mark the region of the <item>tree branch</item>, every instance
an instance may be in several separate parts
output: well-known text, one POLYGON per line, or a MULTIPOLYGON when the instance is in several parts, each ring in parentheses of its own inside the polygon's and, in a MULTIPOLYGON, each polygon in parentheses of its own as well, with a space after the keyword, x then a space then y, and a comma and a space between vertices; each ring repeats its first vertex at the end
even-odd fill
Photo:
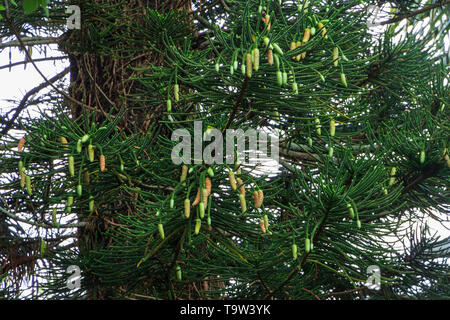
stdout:
POLYGON ((65 69, 61 72, 50 79, 42 83, 25 94, 18 106, 15 110, 15 112, 11 119, 7 121, 7 122, 4 128, 0 132, 0 136, 2 136, 8 132, 15 121, 19 116, 22 111, 27 107, 26 103, 31 96, 37 93, 41 90, 52 84, 58 80, 62 78, 67 74, 69 73, 70 69, 68 66, 66 69, 65 69))
POLYGON ((446 1, 441 1, 437 3, 430 5, 418 10, 389 20, 378 23, 376 24, 379 25, 383 25, 395 23, 407 18, 409 18, 428 11, 438 7, 444 6, 450 4, 450 0, 444 0, 446 1))
POLYGON ((406 186, 403 188, 402 193, 403 194, 408 192, 417 185, 424 181, 432 176, 444 166, 441 164, 435 164, 430 168, 426 171, 420 174, 411 182, 406 186))
MULTIPOLYGON (((23 37, 22 40, 23 44, 28 46, 33 45, 53 44, 58 43, 59 39, 60 38, 52 37, 23 37)), ((8 48, 9 47, 21 47, 21 45, 20 41, 16 40, 4 43, 0 43, 0 49, 8 48)))
POLYGON ((248 85, 248 81, 249 79, 246 75, 240 92, 239 95, 236 100, 225 127, 222 132, 224 135, 226 128, 227 130, 230 126, 237 112, 239 105, 243 99, 244 94, 248 85))
MULTIPOLYGON (((35 62, 39 62, 55 60, 61 60, 66 59, 69 57, 67 56, 59 56, 57 57, 51 57, 36 59, 34 59, 35 62)), ((27 63, 29 63, 29 61, 20 61, 11 64, 0 66, 0 70, 3 69, 14 67, 20 65, 27 63)))

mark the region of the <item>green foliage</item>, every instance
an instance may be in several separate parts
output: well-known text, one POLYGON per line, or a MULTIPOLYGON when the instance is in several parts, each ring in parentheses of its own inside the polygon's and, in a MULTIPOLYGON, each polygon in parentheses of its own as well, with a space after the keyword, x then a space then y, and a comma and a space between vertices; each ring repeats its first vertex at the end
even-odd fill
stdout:
POLYGON ((11 147, 2 154, 1 213, 31 227, 20 235, 38 234, 46 240, 40 270, 42 298, 146 297, 150 299, 222 298, 241 299, 315 299, 311 292, 322 298, 448 298, 448 251, 436 249, 446 243, 429 234, 426 218, 430 216, 441 222, 448 222, 450 196, 447 185, 450 173, 448 156, 449 108, 448 68, 439 65, 440 54, 414 32, 399 41, 389 30, 377 38, 366 26, 367 16, 359 1, 310 1, 307 9, 304 2, 254 1, 230 1, 209 20, 210 8, 193 31, 184 12, 148 9, 143 28, 116 5, 86 4, 84 15, 96 17, 84 23, 83 41, 72 43, 72 50, 117 59, 129 59, 152 51, 162 59, 128 69, 137 89, 123 97, 123 106, 113 108, 102 123, 95 122, 102 109, 81 108, 81 117, 74 119, 66 115, 68 111, 55 102, 53 111, 36 118, 21 118, 26 141, 24 151, 16 150, 17 137, 8 136, 5 140, 11 147), (280 162, 274 172, 261 172, 255 165, 212 165, 212 176, 206 164, 190 165, 186 180, 181 181, 182 166, 172 163, 170 133, 183 127, 193 135, 193 121, 219 129, 263 129, 280 138, 280 162), (127 104, 155 115, 147 129, 132 128, 130 133, 118 129, 127 104), (198 188, 205 188, 208 175, 213 187, 207 199, 205 217, 200 219, 199 206, 192 206, 189 218, 185 218, 185 198, 194 201, 198 188), (71 292, 66 286, 66 268, 74 264, 82 269, 82 288, 71 292), (369 265, 381 267, 382 291, 363 288, 369 265), (244 182, 247 211, 242 214, 241 189, 230 187, 229 170, 244 182), (31 195, 22 187, 17 165, 21 160, 32 185, 31 195), (259 66, 249 77, 247 55, 259 48, 259 66), (265 199, 258 209, 251 194, 262 189, 265 199), (69 156, 74 156, 74 177, 68 173, 69 156), (196 37, 202 31, 206 45, 197 44, 196 37), (339 55, 337 67, 333 60, 333 48, 338 48, 339 55), (106 158, 106 170, 100 171, 100 155, 106 158), (307 28, 317 31, 302 43, 307 28), (287 79, 278 83, 277 72, 287 73, 287 79), (88 144, 94 147, 94 161, 89 160, 88 144), (293 260, 292 243, 298 245, 297 259, 293 260), (330 120, 336 121, 335 134, 330 134, 330 120), (270 49, 275 56, 273 65, 269 63, 270 49), (270 14, 270 30, 263 15, 270 14), (425 161, 420 160, 420 151, 425 151, 425 161), (341 73, 346 75, 346 86, 342 82, 341 73), (291 42, 301 44, 291 49, 291 42), (348 204, 355 215, 350 217, 348 204), (260 220, 267 224, 262 231, 260 220))

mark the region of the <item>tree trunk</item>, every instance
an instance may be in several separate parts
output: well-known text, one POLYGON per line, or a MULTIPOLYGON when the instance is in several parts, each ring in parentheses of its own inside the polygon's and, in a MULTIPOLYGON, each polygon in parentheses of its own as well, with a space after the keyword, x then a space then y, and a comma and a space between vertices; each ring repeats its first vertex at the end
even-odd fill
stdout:
MULTIPOLYGON (((106 119, 106 115, 119 116, 119 110, 123 108, 117 128, 127 134, 135 133, 135 127, 140 133, 145 133, 152 122, 157 122, 165 110, 166 105, 161 105, 154 108, 143 107, 143 103, 139 101, 132 101, 126 98, 145 89, 138 81, 129 80, 130 77, 138 78, 143 72, 133 71, 130 67, 144 67, 150 65, 161 65, 165 58, 149 48, 144 48, 134 41, 132 30, 141 30, 147 28, 146 18, 149 14, 148 8, 166 14, 171 8, 187 12, 191 11, 191 0, 171 0, 161 2, 157 0, 132 0, 128 1, 114 0, 96 0, 83 2, 80 6, 82 18, 81 25, 81 30, 72 30, 67 33, 60 47, 69 55, 71 71, 71 82, 69 90, 70 95, 78 102, 82 102, 85 108, 73 101, 67 101, 73 117, 85 131, 89 131, 84 126, 84 112, 90 115, 95 111, 95 121, 99 125, 106 119), (103 37, 98 38, 95 32, 100 33, 110 28, 103 37)), ((80 231, 78 239, 81 256, 89 256, 89 251, 100 246, 107 246, 111 242, 104 236, 108 229, 108 224, 102 218, 102 212, 96 217, 89 219, 89 227, 80 231)), ((102 286, 101 279, 94 275, 84 274, 84 278, 88 299, 109 299, 119 296, 119 288, 106 288, 102 286)), ((130 203, 117 203, 118 207, 134 208, 130 200, 130 203)))

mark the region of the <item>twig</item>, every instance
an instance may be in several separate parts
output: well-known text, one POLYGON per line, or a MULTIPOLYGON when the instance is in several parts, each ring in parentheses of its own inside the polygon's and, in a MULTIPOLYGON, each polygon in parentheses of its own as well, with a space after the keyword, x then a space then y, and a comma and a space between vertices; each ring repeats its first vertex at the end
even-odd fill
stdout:
MULTIPOLYGON (((38 62, 55 60, 61 60, 66 59, 69 57, 67 56, 60 56, 58 57, 51 57, 36 59, 33 61, 38 62)), ((13 63, 1 66, 0 65, 0 70, 3 69, 14 67, 18 65, 24 64, 30 62, 28 61, 21 61, 13 63)))
POLYGON ((35 226, 47 229, 60 228, 73 228, 82 227, 86 226, 86 222, 80 222, 76 224, 70 224, 54 226, 53 224, 45 225, 30 221, 31 220, 21 218, 12 213, 9 212, 1 207, 0 206, 0 210, 4 213, 9 217, 17 221, 21 222, 35 226))
POLYGON ((330 293, 323 298, 326 299, 333 296, 337 296, 349 294, 355 292, 362 291, 368 288, 365 287, 359 287, 355 288, 339 292, 330 293))
POLYGON ((236 100, 230 115, 224 129, 223 130, 222 132, 224 135, 226 128, 227 130, 230 126, 237 112, 239 105, 243 99, 244 94, 248 85, 248 80, 250 79, 246 76, 243 83, 241 90, 236 100))
POLYGON ((260 273, 258 272, 257 274, 260 282, 261 282, 264 287, 268 293, 269 295, 272 292, 265 282, 263 280, 261 277, 260 273))
POLYGON ((54 86, 53 85, 53 83, 62 78, 67 74, 69 73, 70 69, 68 66, 66 69, 65 69, 61 72, 50 79, 45 79, 46 81, 41 84, 28 92, 24 96, 16 109, 14 114, 10 120, 8 120, 5 126, 0 133, 0 137, 7 133, 15 121, 23 110, 27 107, 26 103, 30 96, 31 96, 50 85, 54 86))
POLYGON ((379 25, 383 25, 390 24, 401 21, 401 20, 415 16, 424 12, 426 12, 433 9, 438 7, 443 6, 450 4, 450 0, 445 0, 447 1, 442 1, 428 6, 413 12, 404 15, 399 17, 393 18, 389 20, 378 23, 376 24, 379 25))
MULTIPOLYGON (((300 264, 293 269, 288 276, 285 281, 282 282, 278 288, 274 290, 268 295, 263 299, 266 299, 272 297, 275 293, 279 291, 294 277, 303 266, 306 261, 306 260, 310 253, 305 253, 302 257, 300 264)), ((314 243, 316 239, 322 230, 329 213, 328 209, 316 232, 311 240, 314 243)))
POLYGON ((8 10, 7 11, 7 19, 12 31, 17 38, 28 59, 29 59, 35 69, 44 80, 57 92, 62 95, 69 100, 78 105, 83 106, 91 110, 95 110, 96 109, 90 106, 89 106, 84 103, 79 101, 68 94, 58 89, 54 84, 50 82, 40 70, 35 63, 22 40, 16 28, 12 22, 9 15, 8 10))
POLYGON ((314 296, 316 300, 321 300, 318 296, 311 291, 305 288, 301 288, 306 292, 309 293, 314 296))
MULTIPOLYGON (((34 45, 53 44, 58 43, 59 39, 60 38, 52 37, 24 37, 20 40, 26 45, 34 45)), ((2 43, 0 43, 0 49, 2 49, 12 47, 20 47, 21 45, 20 41, 15 40, 13 41, 2 43)))
POLYGON ((427 179, 431 177, 436 172, 440 170, 443 166, 442 164, 438 164, 434 165, 429 169, 425 172, 419 175, 410 183, 405 187, 403 188, 402 193, 403 194, 408 192, 415 186, 427 179))

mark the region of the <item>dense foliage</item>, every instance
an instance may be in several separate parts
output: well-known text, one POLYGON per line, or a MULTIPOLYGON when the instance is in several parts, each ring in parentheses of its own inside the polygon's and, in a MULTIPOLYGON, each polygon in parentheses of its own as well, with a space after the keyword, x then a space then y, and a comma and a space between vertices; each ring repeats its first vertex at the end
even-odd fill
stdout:
MULTIPOLYGON (((62 52, 85 53, 121 66, 98 62, 94 76, 103 78, 99 86, 86 86, 82 89, 96 91, 96 99, 78 101, 76 113, 69 105, 66 88, 58 84, 46 98, 38 117, 21 114, 12 125, 3 110, 0 195, 0 291, 5 298, 37 298, 242 299, 316 299, 337 298, 350 299, 449 298, 448 239, 440 239, 429 231, 428 224, 437 220, 448 227, 450 162, 448 151, 450 97, 447 66, 440 32, 427 36, 415 28, 420 16, 412 17, 408 28, 399 23, 369 29, 367 6, 386 1, 293 1, 236 0, 230 1, 193 2, 192 12, 162 6, 134 7, 123 1, 77 1, 83 16, 81 29, 65 32, 59 43, 62 52), (203 129, 259 129, 280 140, 280 163, 262 166, 236 161, 234 165, 218 164, 174 165, 170 154, 177 142, 170 139, 175 129, 187 129, 194 137, 194 121, 203 120, 203 129), (375 265, 381 269, 381 290, 366 288, 367 267, 375 265), (68 266, 75 265, 81 269, 81 289, 67 288, 68 266), (209 195, 193 206, 198 190, 210 188, 209 195), (106 83, 123 84, 124 91, 110 90, 106 83), (134 64, 135 59, 151 52, 151 59, 134 64)), ((39 35, 56 32, 58 23, 51 15, 61 16, 66 2, 27 1, 19 2, 11 5, 9 18, 5 7, 0 29, 6 38, 39 30, 39 35)), ((391 20, 423 7, 413 1, 385 18, 391 20)), ((445 22, 447 4, 430 11, 440 14, 440 19, 431 20, 435 27, 448 28, 445 22)), ((86 67, 86 84, 93 77, 86 67)))

